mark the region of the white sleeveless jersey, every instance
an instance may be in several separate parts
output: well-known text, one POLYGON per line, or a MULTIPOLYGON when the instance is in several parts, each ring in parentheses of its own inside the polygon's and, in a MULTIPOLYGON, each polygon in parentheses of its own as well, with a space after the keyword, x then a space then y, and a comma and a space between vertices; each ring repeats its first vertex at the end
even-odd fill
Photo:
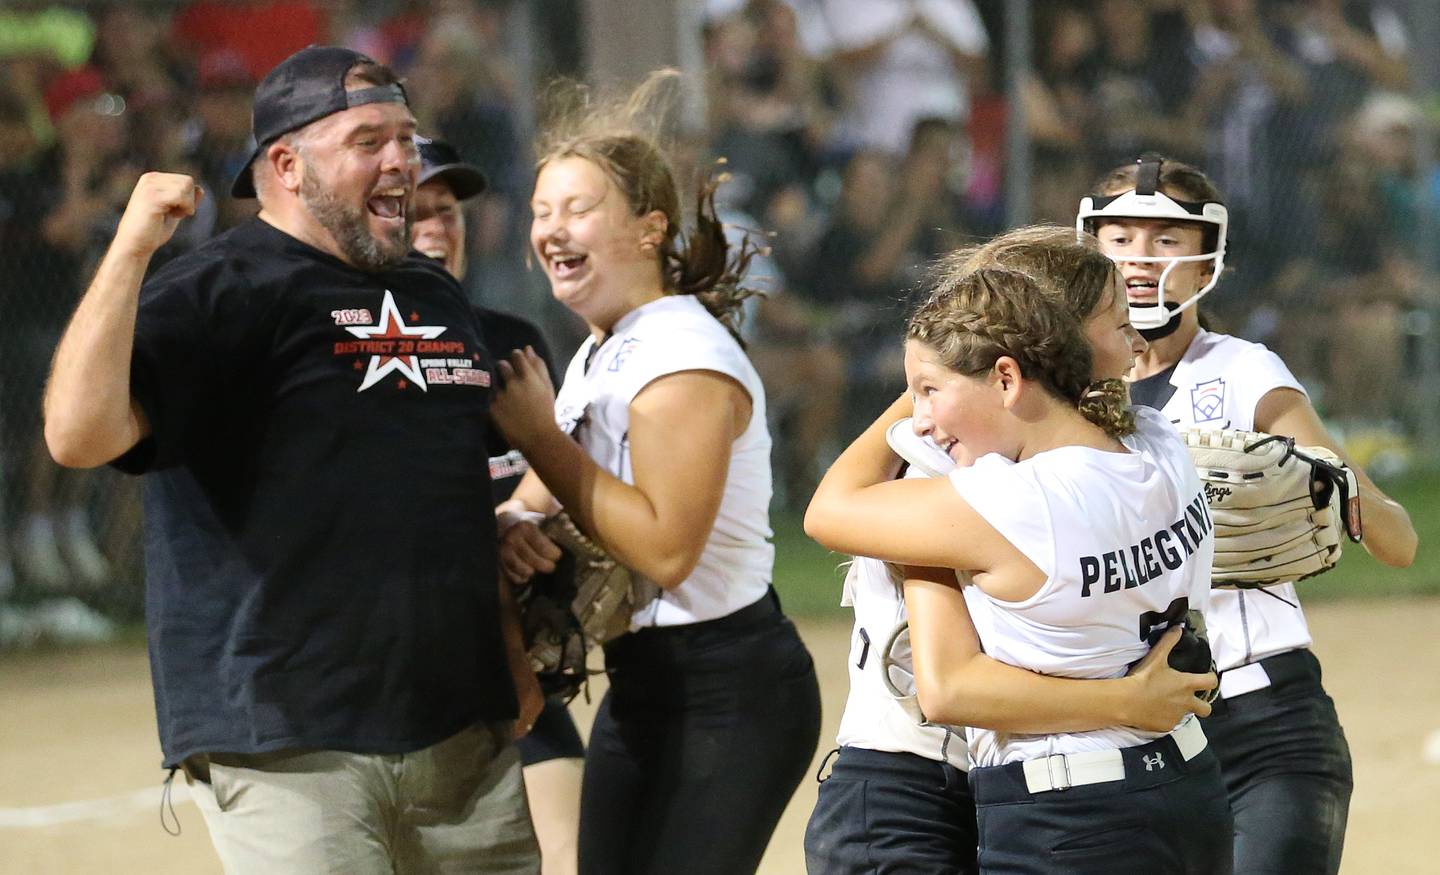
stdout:
MULTIPOLYGON (((1223 428, 1254 431, 1256 407, 1265 394, 1280 387, 1305 392, 1280 358, 1264 346, 1227 335, 1200 331, 1172 372, 1170 382, 1176 389, 1160 412, 1177 427, 1223 428)), ((1311 638, 1293 582, 1268 588, 1273 595, 1254 590, 1216 589, 1211 596, 1211 611, 1207 618, 1208 633, 1217 667, 1222 672, 1275 654, 1309 646, 1311 638)))
MULTIPOLYGON (((1136 409, 1138 431, 1124 441, 1130 453, 1107 452, 1083 447, 1062 447, 1017 463, 994 453, 948 475, 962 497, 1048 577, 1036 594, 1020 602, 998 601, 973 584, 963 590, 986 655, 1012 665, 1053 676, 1096 679, 1120 677, 1150 650, 1146 638, 1152 631, 1182 620, 1187 609, 1207 610, 1213 549, 1213 529, 1201 484, 1185 448, 1170 425, 1152 410, 1136 409)), ((969 729, 971 757, 976 766, 989 766, 1054 754, 1137 746, 1162 734, 1122 727, 1075 733, 1019 734, 969 729)))
POLYGON ((625 315, 601 344, 593 336, 584 342, 570 363, 556 401, 557 424, 576 438, 599 466, 629 485, 635 483, 628 437, 631 401, 648 385, 664 376, 685 371, 713 371, 734 378, 749 394, 753 410, 747 428, 732 445, 727 477, 717 518, 691 577, 635 612, 631 627, 678 625, 720 618, 763 598, 771 581, 774 555, 768 511, 772 488, 765 396, 761 380, 742 349, 725 328, 691 295, 672 295, 650 302, 625 315))
MULTIPOLYGON (((856 557, 850 565, 845 579, 842 605, 854 608, 855 620, 848 665, 849 692, 837 735, 837 744, 879 751, 909 753, 939 762, 947 762, 961 770, 969 769, 967 746, 960 728, 918 724, 896 700, 883 680, 882 652, 892 633, 907 617, 900 581, 890 573, 890 565, 874 558, 856 557)), ((904 692, 913 693, 913 662, 905 638, 892 654, 896 666, 891 670, 892 682, 904 692)), ((933 447, 936 467, 952 468, 954 463, 943 452, 933 447)), ((912 468, 906 477, 915 478, 924 476, 912 468)))

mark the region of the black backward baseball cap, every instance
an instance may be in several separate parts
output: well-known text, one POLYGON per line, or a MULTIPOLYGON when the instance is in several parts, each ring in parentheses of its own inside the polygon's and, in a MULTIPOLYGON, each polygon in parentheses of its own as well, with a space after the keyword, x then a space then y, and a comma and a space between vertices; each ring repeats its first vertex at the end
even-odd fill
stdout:
POLYGON ((422 185, 435 179, 445 182, 458 200, 464 200, 483 192, 487 186, 487 179, 478 168, 463 161, 455 148, 445 141, 417 136, 416 142, 421 160, 421 168, 418 184, 422 185))
POLYGON ((252 133, 258 146, 232 184, 231 195, 238 198, 252 198, 256 196, 252 173, 252 164, 272 142, 281 136, 332 114, 357 106, 376 103, 396 103, 408 105, 406 93, 399 83, 348 91, 345 87, 346 74, 359 63, 374 63, 371 58, 347 48, 332 46, 310 46, 291 55, 269 72, 256 88, 252 120, 252 133))

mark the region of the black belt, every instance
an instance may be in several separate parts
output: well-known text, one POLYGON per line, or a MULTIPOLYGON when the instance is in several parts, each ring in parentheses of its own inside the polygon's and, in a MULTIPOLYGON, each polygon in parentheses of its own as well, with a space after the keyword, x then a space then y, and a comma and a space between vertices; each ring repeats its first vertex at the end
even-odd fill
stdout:
POLYGON ((1319 661, 1309 648, 1299 648, 1261 659, 1259 663, 1271 682, 1267 686, 1235 696, 1218 698, 1212 705, 1212 716, 1218 716, 1235 707, 1244 707, 1247 702, 1259 702, 1269 698, 1266 693, 1275 694, 1307 689, 1321 690, 1322 675, 1319 661))
POLYGON ((715 631, 732 631, 750 627, 781 612, 779 598, 773 587, 769 587, 766 593, 753 603, 724 616, 694 623, 662 626, 648 626, 636 631, 641 632, 659 632, 675 634, 705 633, 715 631))
POLYGON ((683 625, 646 626, 622 635, 605 644, 606 668, 614 690, 632 685, 652 686, 668 673, 688 670, 685 666, 717 648, 763 637, 786 622, 780 610, 778 597, 772 588, 753 603, 722 617, 683 625))

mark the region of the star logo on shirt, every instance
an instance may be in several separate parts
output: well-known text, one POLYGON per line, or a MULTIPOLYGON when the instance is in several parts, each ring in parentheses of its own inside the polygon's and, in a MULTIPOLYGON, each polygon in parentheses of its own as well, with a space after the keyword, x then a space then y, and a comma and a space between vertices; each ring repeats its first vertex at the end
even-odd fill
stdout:
MULTIPOLYGON (((379 324, 374 326, 346 327, 346 331, 361 339, 403 342, 415 339, 433 339, 448 330, 443 326, 406 326, 395 303, 392 292, 387 289, 384 294, 379 324)), ((429 391, 416 355, 375 355, 370 357, 369 365, 363 380, 357 391, 362 392, 374 385, 392 372, 397 372, 424 391, 429 391)), ((402 388, 406 382, 401 379, 402 388)))

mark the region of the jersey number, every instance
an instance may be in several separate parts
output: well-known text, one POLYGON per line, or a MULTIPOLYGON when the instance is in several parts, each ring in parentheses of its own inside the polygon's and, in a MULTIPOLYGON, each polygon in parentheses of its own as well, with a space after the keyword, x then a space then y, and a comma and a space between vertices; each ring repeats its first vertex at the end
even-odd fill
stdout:
POLYGON ((1139 637, 1152 646, 1166 630, 1175 625, 1183 624, 1188 612, 1188 597, 1180 597, 1171 602, 1164 611, 1146 611, 1139 616, 1139 637))

